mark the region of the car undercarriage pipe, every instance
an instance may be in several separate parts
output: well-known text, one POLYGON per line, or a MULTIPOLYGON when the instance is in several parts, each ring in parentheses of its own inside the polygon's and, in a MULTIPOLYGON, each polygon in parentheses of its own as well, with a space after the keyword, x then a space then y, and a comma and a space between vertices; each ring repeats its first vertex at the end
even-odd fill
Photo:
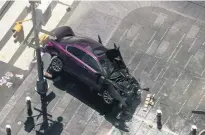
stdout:
POLYGON ((160 131, 162 128, 162 121, 161 123, 162 111, 161 110, 157 110, 157 127, 160 131))

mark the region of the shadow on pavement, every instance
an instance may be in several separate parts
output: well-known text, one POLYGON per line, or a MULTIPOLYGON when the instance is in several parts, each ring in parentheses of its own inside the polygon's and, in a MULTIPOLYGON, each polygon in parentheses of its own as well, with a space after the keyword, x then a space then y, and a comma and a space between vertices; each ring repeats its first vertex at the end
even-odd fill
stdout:
MULTIPOLYGON (((52 122, 47 133, 46 134, 49 135, 60 135, 62 133, 63 129, 63 122, 62 124, 63 118, 62 117, 58 117, 56 121, 52 121, 52 122)), ((36 131, 36 135, 45 135, 45 133, 44 133, 40 131, 36 131)))
POLYGON ((135 110, 140 103, 141 100, 140 97, 130 98, 127 102, 129 106, 129 107, 126 112, 130 112, 128 113, 124 113, 120 119, 116 119, 116 116, 119 110, 117 106, 115 105, 108 105, 104 103, 103 99, 99 96, 97 94, 95 91, 90 89, 89 86, 86 85, 79 81, 75 78, 66 73, 63 73, 60 78, 59 78, 55 80, 54 78, 54 86, 61 90, 65 91, 69 94, 70 94, 82 102, 98 112, 99 112, 100 115, 104 115, 105 119, 115 126, 117 128, 124 131, 127 131, 125 123, 131 120, 135 111, 135 110))

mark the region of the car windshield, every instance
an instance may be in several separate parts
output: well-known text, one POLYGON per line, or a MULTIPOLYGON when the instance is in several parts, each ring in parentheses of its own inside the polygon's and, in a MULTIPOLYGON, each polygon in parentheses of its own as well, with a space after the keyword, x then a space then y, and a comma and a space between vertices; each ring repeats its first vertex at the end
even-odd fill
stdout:
POLYGON ((110 75, 110 73, 114 70, 114 66, 113 65, 107 57, 108 56, 104 55, 100 57, 99 60, 100 63, 102 67, 102 69, 105 75, 110 75))

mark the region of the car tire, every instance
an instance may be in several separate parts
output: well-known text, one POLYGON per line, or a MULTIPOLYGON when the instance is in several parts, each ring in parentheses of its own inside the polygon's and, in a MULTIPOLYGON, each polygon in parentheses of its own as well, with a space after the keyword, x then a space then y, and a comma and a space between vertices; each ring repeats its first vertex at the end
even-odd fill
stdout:
POLYGON ((61 26, 63 27, 59 27, 55 29, 52 31, 55 35, 57 39, 57 40, 61 40, 62 38, 71 36, 75 36, 75 35, 71 27, 67 26, 61 26))
POLYGON ((114 100, 111 96, 107 90, 104 90, 102 94, 103 101, 107 104, 112 104, 114 100))
POLYGON ((63 69, 63 63, 61 59, 57 56, 56 56, 52 57, 52 58, 50 66, 50 69, 57 73, 61 72, 63 69))

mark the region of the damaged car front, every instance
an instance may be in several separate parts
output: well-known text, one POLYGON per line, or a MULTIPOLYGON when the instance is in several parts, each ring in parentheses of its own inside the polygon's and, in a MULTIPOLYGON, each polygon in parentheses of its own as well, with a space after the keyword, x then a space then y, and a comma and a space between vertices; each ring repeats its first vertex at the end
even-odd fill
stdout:
MULTIPOLYGON (((102 88, 107 90, 111 96, 113 98, 118 101, 119 101, 119 103, 126 107, 127 105, 126 101, 131 98, 138 96, 138 92, 141 88, 137 80, 130 74, 128 69, 125 64, 123 60, 120 52, 116 45, 114 49, 109 49, 107 50, 105 55, 100 57, 99 60, 99 61, 102 66, 103 72, 103 76, 105 79, 104 83, 106 83, 111 86, 107 86, 107 88, 102 88)), ((106 102, 107 100, 109 101, 112 99, 105 99, 107 97, 103 97, 106 102)))

